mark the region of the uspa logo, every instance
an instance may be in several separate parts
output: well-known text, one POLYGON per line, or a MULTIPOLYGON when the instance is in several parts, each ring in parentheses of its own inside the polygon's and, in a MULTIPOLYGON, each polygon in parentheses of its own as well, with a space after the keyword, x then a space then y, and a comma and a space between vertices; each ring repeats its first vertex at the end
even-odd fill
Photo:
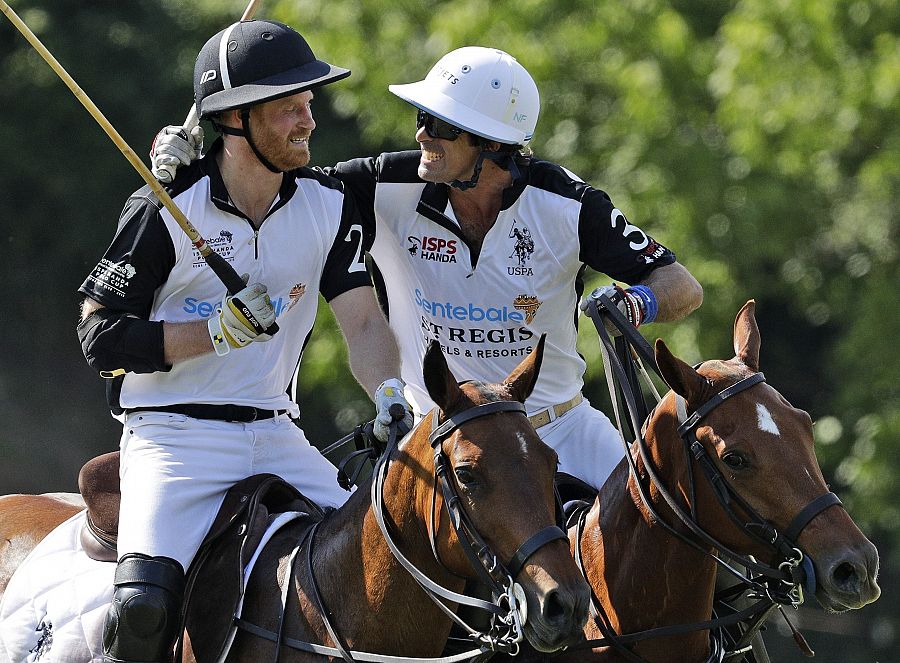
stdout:
POLYGON ((524 275, 529 276, 533 275, 533 269, 528 265, 535 250, 535 244, 531 234, 528 228, 514 220, 509 232, 508 237, 514 240, 513 248, 511 253, 508 257, 515 260, 516 264, 507 266, 507 271, 509 275, 524 275))

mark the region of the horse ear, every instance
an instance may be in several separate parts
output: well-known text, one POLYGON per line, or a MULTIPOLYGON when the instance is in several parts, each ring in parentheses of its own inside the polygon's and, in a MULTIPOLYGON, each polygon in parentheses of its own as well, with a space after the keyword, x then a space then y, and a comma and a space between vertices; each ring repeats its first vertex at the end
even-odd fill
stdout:
POLYGON ((512 372, 506 379, 505 383, 509 388, 511 396, 516 400, 523 403, 531 393, 537 381, 543 356, 546 334, 542 334, 537 345, 532 351, 512 372))
POLYGON ((741 309, 737 315, 734 326, 733 342, 736 358, 753 371, 759 371, 759 358, 761 339, 755 316, 755 300, 750 299, 741 309))
POLYGON ((431 340, 425 355, 423 365, 423 375, 426 387, 430 397, 445 413, 456 400, 460 391, 457 381, 450 370, 445 357, 437 341, 431 340))
POLYGON ((669 387, 676 393, 683 397, 690 403, 696 403, 701 399, 703 391, 706 385, 706 380, 692 367, 673 355, 661 338, 657 340, 655 346, 655 356, 661 373, 669 387))

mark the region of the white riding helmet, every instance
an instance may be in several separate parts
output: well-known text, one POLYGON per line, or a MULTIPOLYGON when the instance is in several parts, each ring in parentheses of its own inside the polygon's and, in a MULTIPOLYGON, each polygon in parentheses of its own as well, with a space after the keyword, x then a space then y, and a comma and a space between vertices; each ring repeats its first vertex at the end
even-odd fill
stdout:
POLYGON ((391 92, 420 109, 473 134, 505 144, 525 145, 533 136, 540 109, 540 101, 537 87, 527 70, 508 54, 498 49, 479 47, 463 47, 446 54, 434 66, 423 81, 408 84, 388 86, 391 92))

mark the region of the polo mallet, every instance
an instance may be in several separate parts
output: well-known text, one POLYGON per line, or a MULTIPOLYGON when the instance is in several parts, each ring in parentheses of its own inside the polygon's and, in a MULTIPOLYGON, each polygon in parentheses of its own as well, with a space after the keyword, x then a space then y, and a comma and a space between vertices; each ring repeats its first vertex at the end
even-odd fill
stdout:
MULTIPOLYGON (((188 132, 199 124, 199 116, 196 104, 193 104, 183 124, 187 131, 188 132)), ((250 1, 240 19, 240 21, 247 21, 252 19, 261 0, 250 0, 250 1)))
MULTIPOLYGON (((27 26, 4 0, 0 0, 0 9, 61 79, 106 133, 173 217, 209 266, 222 282, 230 294, 235 295, 246 286, 243 280, 226 260, 212 249, 170 197, 166 191, 93 102, 27 26)), ((273 334, 278 331, 277 323, 273 323, 265 332, 273 334)), ((253 0, 245 13, 252 13, 258 0, 253 0)))

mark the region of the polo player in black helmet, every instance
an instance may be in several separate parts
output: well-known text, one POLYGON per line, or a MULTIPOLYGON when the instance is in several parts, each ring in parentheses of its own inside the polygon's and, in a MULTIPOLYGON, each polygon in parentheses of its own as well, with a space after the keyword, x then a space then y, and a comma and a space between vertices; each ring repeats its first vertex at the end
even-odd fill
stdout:
POLYGON ((294 422, 300 410, 287 391, 317 314, 316 287, 331 305, 348 345, 354 375, 376 400, 380 419, 390 421, 389 407, 403 400, 397 345, 378 307, 365 269, 358 213, 339 182, 306 166, 310 159, 309 140, 315 126, 310 105, 314 89, 349 76, 349 71, 317 59, 303 37, 285 24, 261 20, 235 23, 211 38, 198 53, 194 76, 195 101, 201 118, 210 119, 223 136, 195 166, 181 171, 167 190, 205 238, 250 284, 235 295, 224 294, 224 287, 146 188, 134 193, 123 211, 115 239, 80 289, 85 296, 78 333, 89 365, 114 376, 107 391, 112 412, 124 422, 121 446, 121 509, 113 599, 103 628, 103 660, 108 663, 163 663, 171 659, 180 624, 186 573, 230 485, 252 474, 276 473, 321 506, 339 507, 349 495, 337 485, 335 468, 317 451, 294 422), (281 332, 267 334, 277 316, 281 332))

